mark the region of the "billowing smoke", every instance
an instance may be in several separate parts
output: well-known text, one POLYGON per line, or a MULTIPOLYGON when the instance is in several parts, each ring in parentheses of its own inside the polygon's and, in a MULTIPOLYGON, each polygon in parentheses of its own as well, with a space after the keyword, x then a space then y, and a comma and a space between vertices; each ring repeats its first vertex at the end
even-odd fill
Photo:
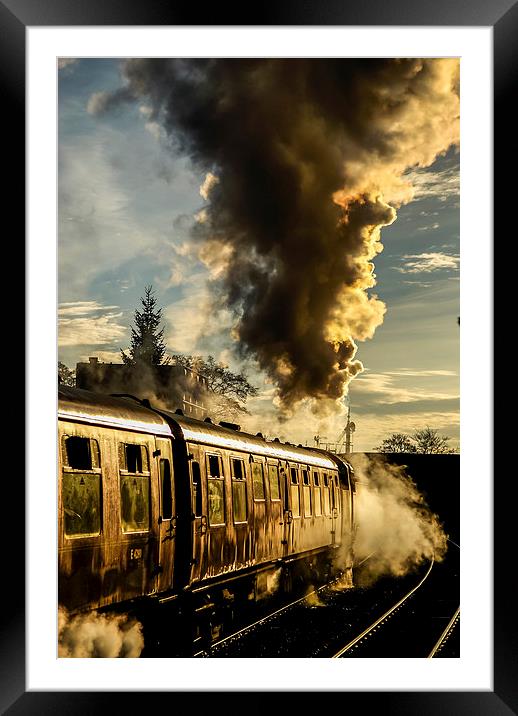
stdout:
POLYGON ((154 365, 141 362, 137 366, 101 363, 89 364, 78 364, 76 371, 76 385, 81 388, 106 394, 119 395, 130 394, 142 400, 147 398, 153 407, 171 411, 181 408, 185 397, 200 404, 200 417, 201 415, 201 404, 206 404, 208 399, 208 391, 204 391, 188 371, 185 375, 183 368, 174 364, 154 365))
POLYGON ((447 549, 447 537, 436 515, 432 513, 414 482, 405 472, 404 467, 392 465, 382 456, 368 457, 359 453, 355 453, 350 456, 354 464, 355 476, 358 482, 355 506, 357 530, 354 547, 356 565, 365 560, 359 573, 363 584, 368 584, 385 575, 401 576, 411 572, 432 557, 438 562, 443 559, 447 549))
POLYGON ((396 220, 396 207, 413 196, 404 172, 429 165, 459 139, 459 61, 455 59, 134 59, 123 62, 125 88, 91 101, 89 111, 97 114, 133 97, 151 108, 151 118, 162 125, 174 148, 189 155, 197 169, 206 172, 202 195, 207 201, 192 232, 202 242, 201 251, 226 256, 220 279, 220 305, 231 309, 235 317, 235 335, 243 356, 255 359, 277 387, 280 405, 286 409, 306 398, 315 398, 321 407, 342 397, 350 380, 364 367, 356 357, 356 341, 371 338, 383 319, 386 305, 369 291, 376 283, 372 260, 381 250, 380 229, 396 220))
POLYGON ((144 642, 142 625, 136 620, 121 614, 99 614, 95 612, 70 616, 64 608, 60 607, 58 613, 58 656, 83 658, 92 657, 126 657, 131 658, 139 657, 144 646, 144 642))

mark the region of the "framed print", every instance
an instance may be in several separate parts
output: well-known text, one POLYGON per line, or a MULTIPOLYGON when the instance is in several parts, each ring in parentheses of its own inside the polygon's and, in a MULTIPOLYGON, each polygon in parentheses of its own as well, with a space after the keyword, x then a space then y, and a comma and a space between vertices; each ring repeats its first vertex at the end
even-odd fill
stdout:
MULTIPOLYGON (((169 702, 175 693, 250 692, 338 691, 338 696, 398 713, 510 713, 516 706, 514 639, 501 555, 512 538, 505 514, 509 503, 492 481, 491 307, 492 121, 498 138, 510 137, 510 100, 516 69, 515 37, 518 14, 511 1, 489 8, 447 3, 422 8, 406 2, 374 3, 352 10, 331 2, 323 8, 260 10, 252 25, 223 9, 209 9, 202 26, 190 9, 108 3, 94 8, 62 2, 8 2, 2 3, 4 94, 12 111, 11 144, 27 146, 27 237, 28 359, 27 478, 9 486, 9 500, 26 506, 26 567, 23 543, 10 540, 6 568, 16 589, 6 613, 3 644, 2 708, 9 713, 66 710, 91 712, 105 696, 110 702, 126 691, 136 711, 149 690, 169 702), (54 605, 63 592, 56 565, 56 503, 64 504, 63 533, 86 557, 87 543, 102 534, 102 511, 112 498, 103 492, 99 454, 113 454, 124 546, 131 584, 146 558, 147 542, 138 542, 159 505, 155 587, 167 600, 167 567, 179 525, 167 487, 180 462, 168 449, 172 419, 191 435, 186 457, 196 549, 189 567, 193 579, 203 579, 203 559, 216 560, 229 513, 237 551, 249 510, 274 514, 277 500, 294 521, 326 514, 325 469, 310 462, 311 446, 282 433, 285 467, 277 453, 248 450, 245 461, 235 443, 218 441, 219 425, 208 426, 212 441, 196 436, 191 419, 210 415, 192 389, 184 388, 178 416, 155 418, 153 440, 136 445, 136 426, 149 418, 147 403, 134 407, 130 430, 114 445, 66 429, 56 449, 54 365, 66 354, 87 376, 100 371, 98 360, 82 351, 57 354, 55 235, 68 236, 67 220, 74 224, 74 247, 63 270, 79 285, 97 263, 103 267, 91 278, 103 299, 61 293, 59 320, 70 346, 90 346, 84 335, 94 327, 100 346, 121 342, 122 359, 108 350, 100 356, 106 372, 137 358, 139 313, 135 311, 131 346, 113 290, 142 300, 142 309, 162 321, 152 288, 171 296, 189 281, 196 287, 198 310, 184 293, 177 338, 171 364, 199 382, 208 372, 180 362, 177 353, 211 352, 223 332, 241 336, 246 367, 258 360, 281 407, 291 407, 297 398, 322 398, 344 375, 350 380, 363 368, 355 359, 355 342, 346 343, 339 320, 315 327, 310 346, 325 364, 319 340, 345 352, 331 361, 327 376, 319 377, 311 355, 303 359, 294 311, 292 345, 268 356, 268 346, 280 344, 274 323, 294 306, 324 302, 327 278, 309 273, 328 245, 312 257, 296 250, 315 214, 311 203, 321 191, 328 195, 335 152, 348 153, 348 191, 334 193, 334 203, 346 210, 345 231, 365 214, 355 240, 364 241, 394 222, 395 213, 381 198, 371 199, 366 187, 377 187, 381 172, 399 207, 405 204, 401 174, 419 171, 457 142, 458 103, 442 88, 460 68, 460 236, 435 248, 425 231, 434 229, 433 210, 414 228, 423 248, 403 251, 386 267, 408 287, 440 268, 454 285, 461 260, 460 306, 464 322, 453 329, 460 338, 462 414, 461 426, 461 654, 452 659, 349 659, 346 671, 340 659, 196 659, 179 657, 156 659, 67 659, 62 656, 137 655, 141 652, 57 652, 54 605), (372 74, 360 60, 378 59, 386 83, 386 58, 425 58, 434 80, 414 90, 419 106, 412 121, 393 97, 386 96, 386 113, 394 111, 394 130, 363 101, 372 74), (272 104, 247 112, 251 99, 239 62, 264 58, 285 59, 266 76, 252 69, 257 87, 270 82, 272 104), (308 104, 293 112, 299 97, 282 77, 326 105, 327 114, 346 115, 354 129, 345 137, 330 120, 319 134, 308 104), (147 241, 146 232, 159 234, 173 216, 173 248, 154 238, 124 264, 125 275, 108 258, 147 241), (332 79, 333 59, 354 62, 348 99, 338 106, 332 79), (272 309, 261 280, 298 265, 289 295, 279 289, 272 309), (187 237, 196 235, 205 277, 227 293, 202 294, 187 237), (267 242, 292 235, 289 260, 270 266, 267 242), (198 171, 194 181, 170 155, 173 134, 198 171), (88 229, 104 211, 113 241, 107 248, 88 229), (102 128, 102 142, 73 154, 62 149, 78 145, 94 126, 102 128), (222 299, 218 326, 197 325, 200 304, 210 310, 222 299), (290 187, 285 169, 303 144, 304 168, 290 187), (284 175, 276 187, 274 168, 261 177, 255 166, 277 165, 281 154, 284 175), (420 154, 412 137, 416 126, 426 133, 430 151, 420 154), (298 211, 265 223, 282 199, 298 211), (145 131, 142 142, 125 130, 136 117, 145 131), (395 134, 402 138, 397 162, 386 160, 395 134), (109 179, 123 165, 127 182, 122 189, 109 179), (254 221, 264 244, 243 239, 254 221), (376 151, 362 154, 358 137, 368 135, 376 151), (54 475, 58 457, 64 491, 56 495, 54 475), (81 190, 96 198, 89 215, 82 204, 81 190), (67 99, 65 112, 56 87, 58 70, 67 99), (152 164, 162 185, 142 179, 152 164), (218 167, 231 189, 223 199, 218 167), (182 185, 185 194, 170 192, 172 177, 182 185), (145 58, 182 60, 158 66, 145 58), (78 484, 89 492, 78 508, 78 484), (197 330, 196 345, 179 340, 197 330), (230 72, 217 58, 235 58, 230 72), (436 125, 447 138, 433 144, 436 125), (59 178, 61 215, 55 216, 59 178), (318 183, 311 174, 316 165, 323 171, 318 183), (121 215, 135 218, 131 233, 121 215), (247 135, 258 140, 253 152, 247 144, 247 135), (306 57, 312 70, 298 74, 306 57), (207 204, 189 203, 193 192, 207 204), (231 321, 246 314, 247 324, 231 321), (294 489, 300 514, 294 514, 294 489)), ((383 306, 354 294, 356 337, 370 336, 383 319, 383 306)), ((18 158, 8 188, 9 204, 25 211, 22 172, 18 158)), ((379 397, 386 386, 378 375, 366 373, 358 389, 379 397)), ((509 185, 494 192, 494 214, 503 216, 509 185)), ((108 392, 124 402, 134 390, 114 382, 108 392)), ((372 268, 350 282, 372 288, 372 268)), ((366 266, 381 249, 358 251, 366 266)), ((354 425, 344 430, 345 452, 350 452, 354 425)), ((429 371, 428 377, 449 380, 454 371, 429 371)), ((226 431, 239 430, 237 419, 221 424, 226 431)), ((409 374, 392 368, 394 381, 403 381, 409 374)), ((333 490, 328 496, 331 517, 337 509, 333 490)), ((123 599, 133 601, 140 592, 133 586, 123 599)), ((278 537, 289 545, 295 528, 278 537)), ((323 439, 321 428, 314 430, 316 448, 323 439)), ((368 410, 357 419, 367 431, 368 410)), ((247 430, 260 441, 259 425, 247 430)), ((331 274, 333 260, 322 263, 331 274)))

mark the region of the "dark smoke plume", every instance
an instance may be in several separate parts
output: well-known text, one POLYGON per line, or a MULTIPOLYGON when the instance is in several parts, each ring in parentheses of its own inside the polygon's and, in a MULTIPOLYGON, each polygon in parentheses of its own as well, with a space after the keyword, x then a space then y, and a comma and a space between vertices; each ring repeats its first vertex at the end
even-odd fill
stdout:
MULTIPOLYGON (((243 355, 255 358, 277 387, 281 406, 288 408, 304 398, 341 399, 351 378, 364 368, 356 358, 356 341, 370 338, 383 319, 385 304, 369 292, 376 284, 372 259, 381 251, 380 228, 396 220, 395 207, 411 198, 412 192, 403 175, 410 168, 427 166, 459 140, 459 64, 457 59, 188 59, 134 59, 122 63, 126 86, 118 92, 124 103, 130 95, 146 104, 153 120, 162 124, 174 148, 189 155, 196 167, 208 173, 202 194, 208 202, 193 230, 202 243, 201 258, 224 257, 221 299, 235 314, 235 332, 243 355)), ((116 95, 91 102, 90 112, 100 112, 115 105, 116 95)))

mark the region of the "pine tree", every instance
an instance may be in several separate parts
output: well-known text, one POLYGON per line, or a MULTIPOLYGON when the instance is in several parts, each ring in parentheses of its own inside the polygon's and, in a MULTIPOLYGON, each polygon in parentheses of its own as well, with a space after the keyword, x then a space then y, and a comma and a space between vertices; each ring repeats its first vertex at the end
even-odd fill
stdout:
POLYGON ((140 363, 151 365, 168 364, 170 359, 165 357, 166 346, 163 340, 164 329, 159 329, 162 318, 162 309, 157 307, 157 302, 151 285, 145 288, 145 296, 141 298, 142 310, 135 310, 134 319, 135 326, 131 330, 131 343, 128 354, 121 350, 122 357, 124 364, 134 366, 140 363))

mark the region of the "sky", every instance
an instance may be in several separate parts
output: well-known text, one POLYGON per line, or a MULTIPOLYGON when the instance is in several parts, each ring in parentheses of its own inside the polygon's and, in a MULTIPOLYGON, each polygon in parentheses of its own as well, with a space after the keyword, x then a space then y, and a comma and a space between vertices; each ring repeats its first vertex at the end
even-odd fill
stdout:
POLYGON ((327 87, 320 76, 329 68, 299 64, 286 78, 276 70, 258 73, 252 89, 242 84, 246 69, 201 69, 201 83, 195 86, 192 69, 164 72, 158 67, 110 59, 73 59, 59 62, 58 252, 59 270, 59 360, 71 367, 93 355, 107 362, 120 362, 120 350, 128 347, 133 315, 146 286, 151 284, 164 314, 165 340, 170 353, 213 355, 235 370, 245 370, 260 394, 246 403, 251 415, 241 420, 244 429, 312 446, 314 437, 334 443, 345 426, 344 403, 336 400, 344 392, 355 424, 354 450, 372 450, 393 432, 409 432, 429 426, 450 437, 453 448, 459 440, 459 152, 449 94, 440 103, 424 82, 408 93, 409 75, 347 64, 347 87, 341 69, 327 87), (344 164, 347 190, 330 198, 324 211, 314 209, 344 164), (328 233, 337 206, 348 216, 336 241, 328 233), (264 226, 269 210, 282 195, 285 219, 270 220, 271 234, 264 226), (300 192, 287 191, 286 166, 306 182, 300 192), (295 326, 281 348, 276 324, 295 326), (369 214, 354 236, 355 216, 369 214), (309 328, 294 319, 299 308, 309 328), (348 266, 346 245, 357 258, 348 266), (348 102, 336 100, 337 85, 348 102), (219 112, 223 96, 230 107, 219 112), (323 221, 322 235, 312 225, 323 221))

